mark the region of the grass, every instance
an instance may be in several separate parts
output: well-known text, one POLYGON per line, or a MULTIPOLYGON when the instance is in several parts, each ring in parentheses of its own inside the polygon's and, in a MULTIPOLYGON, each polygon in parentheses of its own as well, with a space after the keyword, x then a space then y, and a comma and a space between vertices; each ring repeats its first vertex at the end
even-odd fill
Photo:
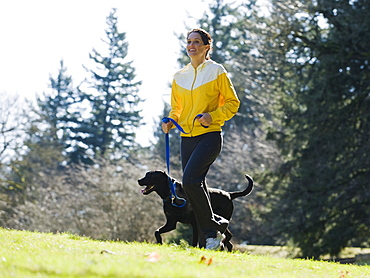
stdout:
POLYGON ((370 277, 370 266, 341 265, 336 263, 319 261, 275 258, 270 256, 252 255, 237 252, 233 253, 210 251, 189 247, 185 245, 165 245, 161 246, 145 243, 132 243, 99 241, 66 233, 62 234, 55 234, 8 230, 0 228, 0 277, 112 277, 234 277, 323 277, 327 278, 358 277, 370 277))
MULTIPOLYGON (((300 249, 292 247, 284 246, 278 246, 256 245, 234 245, 235 249, 236 249, 244 253, 245 252, 256 255, 268 255, 272 257, 285 258, 295 258, 300 255, 300 249)), ((362 265, 366 264, 370 265, 370 248, 348 247, 342 250, 338 255, 338 259, 352 258, 357 257, 356 265, 362 265)), ((321 257, 324 260, 333 260, 329 255, 325 255, 321 257)))

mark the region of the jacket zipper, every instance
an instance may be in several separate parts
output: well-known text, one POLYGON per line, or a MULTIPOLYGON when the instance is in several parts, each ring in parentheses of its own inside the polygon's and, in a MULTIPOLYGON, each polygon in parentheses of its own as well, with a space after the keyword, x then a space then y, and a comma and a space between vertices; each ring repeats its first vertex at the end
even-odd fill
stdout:
POLYGON ((193 129, 191 123, 189 125, 189 117, 191 120, 191 117, 190 117, 192 114, 194 106, 193 91, 194 86, 197 76, 197 69, 195 68, 194 80, 193 81, 191 88, 191 95, 192 107, 190 115, 188 117, 188 124, 191 129, 190 132, 191 130, 190 134, 192 138, 193 136, 193 129))

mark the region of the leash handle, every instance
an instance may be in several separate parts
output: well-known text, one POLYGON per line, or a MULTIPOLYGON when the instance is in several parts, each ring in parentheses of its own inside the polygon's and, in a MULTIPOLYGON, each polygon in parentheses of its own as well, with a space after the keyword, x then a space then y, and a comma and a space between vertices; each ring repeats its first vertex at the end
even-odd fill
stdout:
MULTIPOLYGON (((167 123, 171 121, 179 130, 181 132, 185 134, 190 134, 194 127, 195 120, 198 118, 200 118, 204 115, 200 114, 199 114, 193 119, 193 123, 191 131, 187 132, 185 132, 183 128, 173 119, 168 117, 164 117, 162 120, 163 123, 167 123)), ((202 124, 201 124, 204 128, 208 128, 210 126, 205 126, 202 124)))
MULTIPOLYGON (((195 119, 203 117, 203 115, 202 114, 198 114, 194 119, 193 122, 193 126, 194 128, 194 123, 195 119)), ((206 126, 202 124, 201 125, 202 127, 207 128, 210 126, 206 126)))
POLYGON ((187 134, 191 133, 189 132, 190 133, 185 132, 183 128, 173 119, 168 117, 164 117, 162 120, 162 122, 167 123, 171 121, 180 131, 181 132, 187 134))

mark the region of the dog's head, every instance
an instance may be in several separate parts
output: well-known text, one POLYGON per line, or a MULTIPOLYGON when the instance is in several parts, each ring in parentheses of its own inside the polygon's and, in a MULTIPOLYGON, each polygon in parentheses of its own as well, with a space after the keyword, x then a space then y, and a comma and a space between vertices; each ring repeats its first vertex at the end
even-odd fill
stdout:
POLYGON ((158 194, 162 193, 160 191, 166 190, 167 191, 169 190, 168 183, 168 176, 165 172, 161 171, 150 171, 146 173, 144 177, 138 180, 138 184, 141 186, 145 186, 145 187, 141 192, 142 194, 147 195, 156 190, 158 194))

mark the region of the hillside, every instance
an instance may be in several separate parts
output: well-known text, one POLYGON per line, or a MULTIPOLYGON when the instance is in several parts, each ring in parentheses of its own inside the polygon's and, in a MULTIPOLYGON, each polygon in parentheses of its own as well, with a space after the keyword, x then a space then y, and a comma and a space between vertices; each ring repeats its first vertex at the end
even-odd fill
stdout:
POLYGON ((66 233, 62 234, 54 234, 8 230, 0 228, 0 277, 154 277, 290 277, 370 277, 370 266, 345 265, 329 262, 307 260, 274 258, 269 256, 253 255, 238 252, 234 253, 211 251, 193 248, 183 245, 165 245, 161 246, 144 243, 132 243, 99 241, 66 233))

